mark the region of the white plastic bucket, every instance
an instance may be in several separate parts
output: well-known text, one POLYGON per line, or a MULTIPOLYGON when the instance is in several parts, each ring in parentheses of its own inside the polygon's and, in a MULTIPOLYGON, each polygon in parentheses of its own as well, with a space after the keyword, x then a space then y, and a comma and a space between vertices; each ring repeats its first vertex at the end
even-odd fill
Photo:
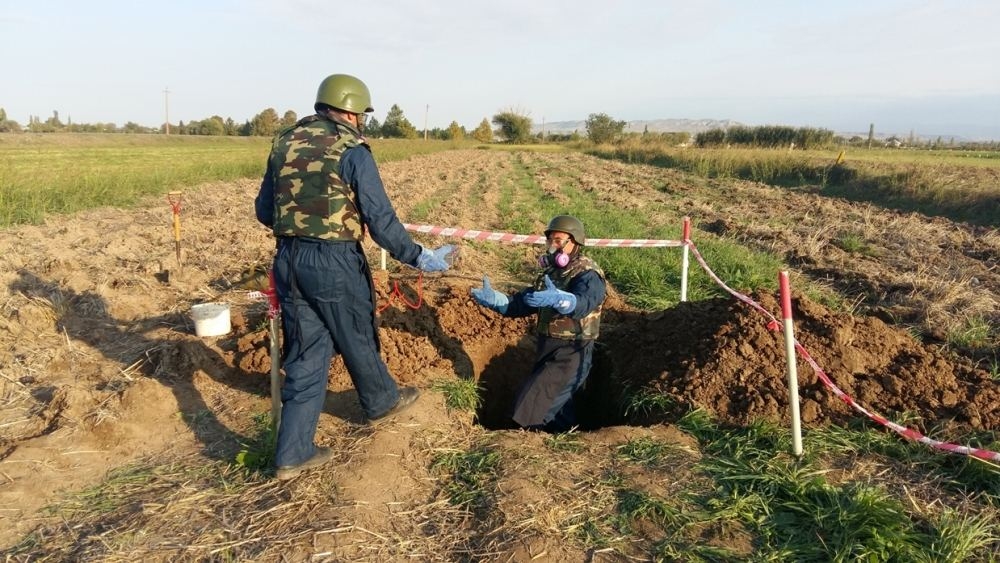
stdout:
POLYGON ((191 309, 191 316, 194 322, 196 335, 200 337, 213 336, 219 336, 229 333, 231 329, 230 312, 230 307, 227 303, 205 303, 193 305, 191 309))

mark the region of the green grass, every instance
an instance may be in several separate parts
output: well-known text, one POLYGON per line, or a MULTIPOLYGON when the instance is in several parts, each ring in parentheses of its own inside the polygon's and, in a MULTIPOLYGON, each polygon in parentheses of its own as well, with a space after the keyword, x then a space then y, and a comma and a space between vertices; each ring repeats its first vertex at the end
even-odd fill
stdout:
POLYGON ((574 431, 560 433, 547 435, 544 442, 551 450, 578 453, 584 450, 585 446, 578 432, 574 431))
MULTIPOLYGON (((227 137, 101 134, 0 134, 0 226, 40 223, 48 214, 70 213, 102 206, 132 207, 148 196, 159 195, 209 182, 262 177, 272 139, 259 137, 227 137)), ((405 159, 413 156, 455 148, 455 143, 390 139, 371 141, 376 161, 380 163, 405 159)))
POLYGON ((481 390, 477 382, 473 380, 457 379, 444 379, 435 381, 432 385, 433 390, 440 392, 444 395, 446 406, 450 409, 466 412, 470 412, 475 413, 479 407, 481 402, 481 390))
POLYGON ((433 457, 431 468, 443 474, 443 490, 452 505, 467 507, 474 510, 487 508, 494 495, 494 485, 497 478, 502 458, 499 450, 485 443, 468 451, 452 450, 439 452, 433 457))
POLYGON ((58 505, 47 508, 50 512, 62 514, 71 517, 75 515, 101 515, 120 509, 128 503, 131 493, 137 490, 147 490, 156 482, 158 473, 168 473, 174 468, 170 467, 155 467, 140 465, 132 465, 113 470, 101 484, 85 489, 74 494, 58 505))
MULTIPOLYGON (((788 431, 760 422, 740 429, 722 429, 701 423, 687 424, 702 441, 706 458, 701 465, 722 488, 725 497, 735 501, 744 495, 758 495, 765 499, 764 510, 753 510, 745 516, 746 524, 753 524, 773 549, 792 550, 799 561, 907 560, 964 561, 971 552, 944 552, 939 546, 969 546, 973 550, 996 541, 997 525, 995 521, 985 526, 976 515, 959 531, 954 515, 941 514, 948 526, 936 525, 934 519, 912 511, 880 485, 857 481, 836 484, 828 481, 819 455, 798 460, 783 454, 789 447, 788 431), (813 538, 824 538, 822 543, 814 542, 813 538)), ((941 479, 956 469, 946 467, 957 460, 954 456, 935 455, 922 446, 900 441, 898 437, 884 432, 850 432, 833 427, 816 430, 806 444, 812 452, 824 451, 818 445, 837 443, 870 458, 874 454, 887 455, 911 466, 922 461, 932 479, 941 479)))
POLYGON ((988 371, 992 380, 995 381, 1000 381, 1000 360, 994 359, 989 363, 988 367, 988 371))
POLYGON ((205 137, 138 135, 32 135, 29 143, 7 134, 0 144, 0 210, 0 226, 23 223, 38 223, 48 214, 69 213, 101 206, 126 207, 134 205, 144 196, 162 194, 206 182, 262 175, 269 146, 269 139, 244 137, 205 137))
MULTIPOLYGON (((620 473, 604 479, 605 485, 614 489, 618 500, 614 512, 603 519, 593 519, 581 528, 583 541, 595 546, 614 545, 614 535, 641 536, 655 543, 651 549, 656 559, 693 561, 744 560, 749 555, 721 546, 707 546, 698 541, 698 530, 722 525, 747 536, 755 561, 975 561, 998 547, 996 487, 986 479, 971 481, 955 463, 985 465, 955 456, 937 455, 887 433, 871 430, 817 429, 808 436, 807 451, 815 452, 799 460, 789 454, 790 432, 773 424, 757 422, 741 428, 722 428, 698 410, 682 420, 680 426, 700 441, 702 458, 687 465, 695 476, 685 479, 684 494, 661 496, 633 487, 620 473), (850 452, 891 469, 895 463, 918 473, 914 479, 932 482, 953 479, 992 497, 992 509, 983 514, 943 507, 936 510, 916 510, 913 504, 902 502, 883 485, 865 480, 829 480, 828 456, 841 457, 850 452)), ((637 438, 617 447, 617 458, 669 476, 686 465, 675 457, 675 448, 651 438, 637 438)))
POLYGON ((618 514, 615 523, 616 529, 623 533, 634 533, 633 527, 635 523, 641 520, 649 521, 663 528, 678 528, 686 524, 687 518, 681 508, 665 500, 636 489, 624 488, 618 490, 617 495, 618 502, 616 508, 618 514))
POLYGON ((718 149, 679 148, 665 145, 625 143, 619 145, 604 145, 586 148, 586 152, 604 158, 678 169, 703 178, 738 178, 793 188, 819 189, 823 194, 872 203, 887 208, 910 211, 988 226, 1000 226, 1000 192, 996 184, 996 175, 1000 167, 1000 153, 977 151, 867 150, 848 149, 844 163, 836 164, 838 150, 793 151, 770 149, 718 149))
POLYGON ((662 457, 666 454, 669 449, 668 445, 657 441, 651 438, 644 437, 631 440, 622 445, 617 448, 619 455, 633 462, 640 463, 646 465, 658 465, 662 457))
POLYGON ((626 388, 623 392, 623 413, 626 418, 632 418, 636 417, 641 418, 648 416, 666 413, 676 405, 676 399, 666 393, 658 392, 653 392, 643 389, 634 389, 626 388))
POLYGON ((849 253, 854 254, 872 255, 873 252, 869 244, 865 241, 864 237, 856 233, 844 232, 835 237, 832 242, 836 246, 849 253))
POLYGON ((969 349, 984 349, 992 347, 994 342, 993 327, 989 319, 982 316, 977 316, 965 319, 962 327, 949 333, 948 338, 949 344, 962 348, 969 349))
POLYGON ((547 209, 551 208, 551 196, 545 193, 538 184, 533 174, 525 168, 520 155, 514 155, 514 177, 512 178, 516 195, 512 202, 509 223, 511 231, 519 233, 537 233, 541 230, 539 225, 545 225, 554 213, 546 213, 547 209))
POLYGON ((946 509, 931 522, 937 537, 932 541, 928 551, 936 560, 956 562, 974 560, 978 554, 985 552, 997 541, 997 525, 994 519, 996 515, 982 514, 962 514, 955 510, 946 509))
POLYGON ((270 411, 253 414, 253 436, 247 441, 240 444, 241 448, 235 458, 235 464, 249 471, 256 472, 270 471, 273 467, 277 436, 277 429, 274 427, 270 411))

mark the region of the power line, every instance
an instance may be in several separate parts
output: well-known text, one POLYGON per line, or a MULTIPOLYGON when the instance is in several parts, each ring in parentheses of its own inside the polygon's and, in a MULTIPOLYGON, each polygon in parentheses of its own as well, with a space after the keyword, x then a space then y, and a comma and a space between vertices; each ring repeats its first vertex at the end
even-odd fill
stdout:
POLYGON ((169 109, 169 90, 167 86, 164 90, 165 110, 165 130, 166 136, 170 134, 169 109))

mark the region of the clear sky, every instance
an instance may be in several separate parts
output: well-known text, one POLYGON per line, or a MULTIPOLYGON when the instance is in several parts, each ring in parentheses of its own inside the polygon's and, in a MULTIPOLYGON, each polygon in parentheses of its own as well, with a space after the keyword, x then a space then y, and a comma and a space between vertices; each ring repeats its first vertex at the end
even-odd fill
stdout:
POLYGON ((0 0, 0 108, 24 126, 32 114, 46 120, 56 110, 63 122, 161 125, 168 107, 170 122, 201 120, 216 114, 242 123, 267 107, 309 115, 318 83, 329 73, 353 73, 369 85, 379 121, 394 103, 416 127, 446 127, 454 120, 470 129, 506 108, 529 114, 535 123, 586 119, 590 113, 605 113, 618 120, 729 118, 749 125, 775 124, 822 127, 841 132, 865 132, 874 121, 877 132, 1000 139, 1000 0, 759 0, 381 0, 0 0))

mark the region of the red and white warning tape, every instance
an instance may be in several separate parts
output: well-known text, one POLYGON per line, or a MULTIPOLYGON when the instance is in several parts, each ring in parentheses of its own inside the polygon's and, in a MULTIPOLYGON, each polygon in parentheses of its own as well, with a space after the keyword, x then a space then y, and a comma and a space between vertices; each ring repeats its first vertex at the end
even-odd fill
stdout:
MULTIPOLYGON (((795 349, 812 368, 822 382, 839 398, 857 411, 874 421, 892 430, 903 437, 917 441, 930 447, 952 453, 967 455, 986 460, 1000 462, 1000 453, 988 450, 939 441, 928 437, 916 430, 902 426, 866 409, 839 388, 834 383, 803 346, 795 338, 795 349)), ((781 331, 781 325, 774 316, 751 298, 732 289, 719 279, 709 267, 692 242, 688 241, 690 249, 706 273, 719 285, 729 293, 741 301, 749 305, 769 319, 767 326, 772 331, 781 331)))
MULTIPOLYGON (((527 235, 499 232, 485 231, 426 225, 404 224, 403 225, 406 230, 417 233, 461 238, 470 240, 496 242, 536 244, 546 245, 546 237, 542 235, 527 235)), ((684 244, 681 240, 629 239, 600 239, 588 238, 584 244, 588 247, 679 247, 684 244)))
POLYGON ((267 300, 269 303, 268 314, 268 318, 273 318, 280 314, 280 307, 278 306, 276 293, 272 289, 267 291, 252 291, 248 292, 247 297, 251 299, 262 300, 267 300))
POLYGON ((267 300, 269 304, 268 315, 268 319, 274 319, 280 315, 280 307, 274 277, 273 269, 269 269, 268 274, 269 286, 267 290, 263 291, 250 291, 247 297, 254 299, 267 300))

